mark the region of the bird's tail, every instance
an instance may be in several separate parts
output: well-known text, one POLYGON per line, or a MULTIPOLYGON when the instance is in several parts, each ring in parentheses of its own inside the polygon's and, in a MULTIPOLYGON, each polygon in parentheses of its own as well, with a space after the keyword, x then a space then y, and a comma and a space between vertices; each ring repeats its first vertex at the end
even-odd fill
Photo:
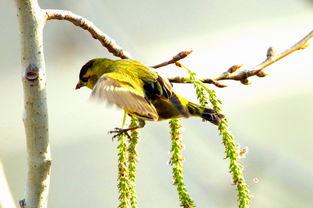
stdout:
POLYGON ((216 125, 218 125, 222 117, 223 119, 225 115, 217 113, 215 110, 209 108, 205 108, 193 103, 189 102, 187 106, 188 106, 188 110, 191 115, 194 116, 200 117, 216 125))

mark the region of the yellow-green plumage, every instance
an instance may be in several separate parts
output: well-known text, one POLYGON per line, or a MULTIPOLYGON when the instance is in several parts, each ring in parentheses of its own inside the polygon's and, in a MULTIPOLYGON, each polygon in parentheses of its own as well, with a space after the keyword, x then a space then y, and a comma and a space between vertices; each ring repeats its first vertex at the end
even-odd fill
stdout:
POLYGON ((104 58, 98 58, 96 59, 92 59, 83 66, 80 72, 79 79, 76 89, 86 86, 92 90, 92 97, 100 100, 104 100, 121 108, 131 115, 143 120, 152 120, 156 121, 174 118, 194 116, 201 117, 215 124, 218 124, 221 117, 224 117, 214 111, 214 110, 202 107, 190 102, 173 91, 171 84, 149 68, 137 61, 128 59, 116 60, 112 60, 104 58))

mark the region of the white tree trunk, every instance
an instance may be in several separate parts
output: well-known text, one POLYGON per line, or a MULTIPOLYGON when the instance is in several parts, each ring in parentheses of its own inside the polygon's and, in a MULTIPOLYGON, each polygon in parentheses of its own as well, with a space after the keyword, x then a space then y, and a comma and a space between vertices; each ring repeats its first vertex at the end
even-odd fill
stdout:
POLYGON ((0 208, 15 208, 15 204, 10 191, 3 168, 1 161, 0 162, 0 208))
POLYGON ((51 161, 48 134, 48 118, 46 98, 46 90, 45 65, 43 51, 43 28, 46 20, 44 11, 41 10, 38 4, 37 0, 16 0, 17 7, 20 26, 20 31, 22 51, 21 57, 22 67, 22 78, 24 90, 24 106, 25 110, 23 119, 26 133, 28 159, 28 167, 26 187, 25 198, 20 201, 20 206, 27 208, 43 208, 47 207, 50 176, 50 171, 51 161))

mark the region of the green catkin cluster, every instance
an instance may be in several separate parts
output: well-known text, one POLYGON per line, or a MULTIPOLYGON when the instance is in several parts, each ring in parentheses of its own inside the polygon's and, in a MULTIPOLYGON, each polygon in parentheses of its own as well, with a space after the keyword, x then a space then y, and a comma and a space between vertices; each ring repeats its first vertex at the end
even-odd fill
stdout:
MULTIPOLYGON (((136 146, 138 142, 138 131, 133 131, 130 138, 128 147, 126 140, 126 135, 124 134, 119 135, 117 140, 119 145, 117 146, 118 152, 118 182, 119 198, 120 204, 119 202, 118 208, 128 208, 130 204, 132 208, 137 208, 137 200, 135 188, 136 168, 137 157, 136 146)), ((137 119, 132 119, 130 126, 137 126, 137 119)), ((124 128, 126 123, 126 112, 123 119, 122 128, 124 128)))
MULTIPOLYGON (((128 148, 128 166, 130 185, 130 192, 131 190, 130 203, 132 208, 137 208, 137 203, 136 186, 135 184, 136 180, 136 170, 138 158, 138 154, 136 149, 136 145, 137 147, 139 137, 138 136, 138 130, 133 130, 130 136, 128 148)), ((132 118, 129 127, 139 126, 138 125, 138 121, 136 118, 132 118)))
POLYGON ((196 73, 195 73, 191 71, 187 68, 185 68, 188 72, 190 75, 189 80, 190 78, 190 80, 193 84, 196 91, 196 94, 200 104, 202 107, 206 107, 208 98, 207 97, 205 93, 204 92, 205 89, 201 85, 197 84, 196 73))
MULTIPOLYGON (((232 174, 233 181, 234 185, 236 185, 238 193, 239 208, 248 208, 250 204, 251 193, 250 192, 247 184, 244 177, 243 172, 244 167, 240 164, 239 159, 239 154, 238 156, 239 151, 238 146, 235 142, 235 140, 229 128, 229 124, 226 118, 222 119, 219 125, 219 129, 220 133, 222 136, 222 140, 225 147, 226 156, 229 160, 230 161, 229 168, 232 174)), ((220 106, 221 102, 216 96, 216 94, 214 90, 207 89, 208 94, 209 92, 210 98, 210 102, 212 103, 214 110, 215 110, 220 113, 221 111, 220 106)))
POLYGON ((127 208, 129 205, 130 190, 129 189, 129 179, 127 163, 127 149, 126 138, 124 134, 122 134, 118 136, 118 143, 119 143, 117 147, 118 149, 118 181, 119 199, 120 203, 118 207, 121 208, 127 208))
MULTIPOLYGON (((240 164, 239 159, 239 151, 238 146, 235 142, 235 140, 231 133, 227 119, 223 118, 220 123, 218 128, 221 136, 222 136, 222 140, 225 147, 226 158, 228 158, 230 162, 229 167, 230 171, 232 175, 234 185, 236 185, 238 194, 239 208, 249 208, 250 202, 251 194, 249 190, 243 174, 243 169, 244 167, 240 164)), ((209 94, 209 99, 212 105, 213 105, 213 109, 219 113, 223 112, 222 111, 220 106, 222 103, 217 97, 215 91, 207 88, 202 81, 196 78, 196 74, 186 67, 181 64, 179 65, 186 69, 190 75, 189 79, 194 84, 196 91, 198 99, 201 104, 203 103, 202 99, 207 99, 204 91, 209 94), (202 90, 196 90, 200 88, 202 90)))
MULTIPOLYGON (((137 201, 135 187, 137 155, 136 146, 138 142, 138 130, 131 132, 131 137, 129 140, 129 145, 127 146, 125 134, 123 134, 118 137, 118 179, 119 199, 120 201, 119 208, 126 208, 130 206, 133 208, 137 208, 137 201)), ((218 128, 222 137, 222 140, 225 147, 226 158, 230 160, 229 168, 232 175, 233 181, 237 188, 238 194, 239 208, 249 208, 251 195, 243 175, 243 167, 239 162, 239 149, 230 131, 227 119, 225 118, 221 120, 218 128)), ((177 188, 181 207, 186 208, 194 208, 195 206, 194 202, 190 197, 187 191, 183 176, 183 166, 182 162, 184 158, 182 154, 183 147, 183 143, 180 137, 180 131, 181 125, 179 119, 173 119, 169 121, 171 138, 172 142, 170 164, 172 165, 173 179, 173 183, 177 188)), ((193 82, 199 102, 200 102, 201 106, 206 107, 208 99, 207 94, 209 95, 209 100, 217 112, 221 114, 221 102, 217 97, 215 91, 207 88, 200 80, 196 78, 196 74, 184 66, 180 64, 180 66, 185 68, 190 74, 189 81, 193 82)), ((132 119, 130 126, 136 126, 138 123, 137 119, 132 119)), ((126 114, 125 112, 122 128, 124 128, 126 121, 126 114)))
POLYGON ((184 159, 182 153, 182 151, 184 147, 182 139, 180 137, 180 131, 181 127, 180 120, 178 119, 172 119, 169 121, 170 129, 170 134, 172 143, 171 152, 172 154, 170 159, 170 163, 172 167, 173 180, 173 184, 177 187, 179 198, 181 204, 180 206, 184 208, 194 208, 195 206, 194 202, 190 197, 187 191, 186 184, 185 186, 183 175, 183 165, 182 163, 184 159))

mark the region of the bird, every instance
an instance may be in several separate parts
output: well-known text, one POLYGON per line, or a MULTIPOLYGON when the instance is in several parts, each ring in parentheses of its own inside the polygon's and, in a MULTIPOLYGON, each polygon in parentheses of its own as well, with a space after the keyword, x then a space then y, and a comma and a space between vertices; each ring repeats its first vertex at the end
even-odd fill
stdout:
POLYGON ((133 59, 123 59, 113 60, 106 58, 94 58, 82 66, 79 75, 79 80, 76 86, 75 90, 85 87, 92 89, 91 97, 99 101, 104 101, 111 105, 114 105, 124 110, 129 116, 137 118, 139 122, 137 126, 126 128, 116 128, 108 133, 116 133, 115 137, 123 133, 133 130, 145 127, 145 121, 158 121, 177 118, 199 117, 212 123, 218 125, 224 116, 209 108, 203 107, 189 101, 185 98, 174 91, 171 83, 147 66, 133 59))

